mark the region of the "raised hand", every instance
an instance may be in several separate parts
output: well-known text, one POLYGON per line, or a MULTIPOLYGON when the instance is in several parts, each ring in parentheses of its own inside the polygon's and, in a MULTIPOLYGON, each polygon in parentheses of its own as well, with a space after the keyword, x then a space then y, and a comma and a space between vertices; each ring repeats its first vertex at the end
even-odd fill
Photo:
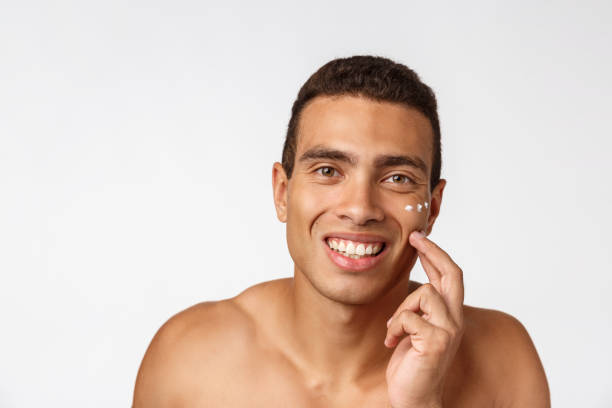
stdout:
POLYGON ((410 294, 397 309, 387 323, 388 327, 384 345, 395 349, 390 359, 386 372, 389 399, 393 408, 440 407, 442 402, 442 392, 446 374, 459 346, 463 332, 463 304, 464 292, 462 270, 454 262, 449 255, 421 233, 414 231, 409 238, 411 245, 416 248, 421 263, 430 282, 421 286, 410 294))

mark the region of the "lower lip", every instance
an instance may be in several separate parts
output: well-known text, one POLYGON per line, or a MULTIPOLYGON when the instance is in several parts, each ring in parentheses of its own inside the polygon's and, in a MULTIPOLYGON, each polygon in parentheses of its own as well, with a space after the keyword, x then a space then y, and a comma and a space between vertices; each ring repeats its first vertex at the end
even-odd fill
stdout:
POLYGON ((387 250, 387 244, 377 256, 369 256, 358 259, 355 259, 344 256, 339 253, 332 250, 324 239, 323 244, 326 251, 331 260, 339 267, 342 269, 352 271, 362 271, 370 269, 376 266, 382 259, 387 250))

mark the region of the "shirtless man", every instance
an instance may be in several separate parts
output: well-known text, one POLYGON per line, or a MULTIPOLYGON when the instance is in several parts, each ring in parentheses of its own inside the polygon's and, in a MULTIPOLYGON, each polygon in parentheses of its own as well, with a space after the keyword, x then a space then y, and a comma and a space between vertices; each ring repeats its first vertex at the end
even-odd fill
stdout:
POLYGON ((294 263, 294 277, 254 285, 233 298, 198 304, 175 315, 159 329, 146 352, 136 379, 134 408, 175 407, 396 407, 550 407, 547 379, 530 337, 519 321, 505 313, 463 305, 463 272, 447 253, 427 238, 439 213, 446 180, 440 178, 440 133, 434 93, 409 68, 380 57, 359 56, 334 60, 323 66, 304 84, 293 107, 281 163, 274 163, 272 174, 275 207, 279 220, 286 224, 288 248, 294 263), (408 279, 418 257, 430 281, 422 285, 408 279))

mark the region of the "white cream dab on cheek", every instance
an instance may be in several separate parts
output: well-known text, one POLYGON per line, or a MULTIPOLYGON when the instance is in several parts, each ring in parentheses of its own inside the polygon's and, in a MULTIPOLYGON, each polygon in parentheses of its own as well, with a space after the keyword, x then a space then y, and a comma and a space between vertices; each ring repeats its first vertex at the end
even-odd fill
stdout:
MULTIPOLYGON (((428 208, 428 202, 424 202, 423 204, 419 203, 417 205, 417 210, 418 212, 422 212, 423 207, 428 208)), ((415 208, 411 205, 406 205, 404 209, 407 211, 411 211, 415 208)))

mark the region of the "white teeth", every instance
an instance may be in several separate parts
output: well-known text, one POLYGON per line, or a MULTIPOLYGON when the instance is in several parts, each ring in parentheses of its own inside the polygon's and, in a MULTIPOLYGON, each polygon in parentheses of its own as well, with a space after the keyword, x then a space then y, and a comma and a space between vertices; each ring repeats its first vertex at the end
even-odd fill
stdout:
POLYGON ((333 250, 353 259, 358 259, 363 257, 367 255, 369 256, 373 256, 377 255, 382 246, 381 244, 370 245, 362 243, 357 243, 349 241, 337 240, 333 240, 329 238, 326 240, 328 246, 333 250))
POLYGON ((346 250, 347 254, 352 255, 356 254, 355 253, 355 245, 351 242, 350 241, 347 245, 346 250))

